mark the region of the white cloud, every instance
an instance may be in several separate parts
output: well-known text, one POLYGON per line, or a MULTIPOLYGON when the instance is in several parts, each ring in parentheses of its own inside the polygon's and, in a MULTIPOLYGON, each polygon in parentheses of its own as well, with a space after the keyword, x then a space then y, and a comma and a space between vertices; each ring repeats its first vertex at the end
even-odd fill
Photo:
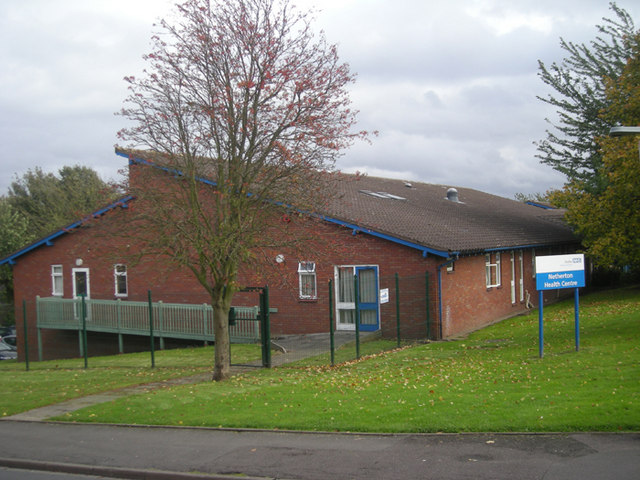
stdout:
MULTIPOLYGON (((340 169, 365 171, 373 175, 470 187, 509 196, 516 192, 533 193, 561 185, 564 178, 537 160, 534 142, 545 137, 545 117, 553 117, 554 111, 535 98, 548 92, 537 76, 537 59, 550 63, 563 57, 558 37, 579 42, 588 41, 596 35, 595 25, 611 13, 603 0, 455 0, 444 2, 411 0, 293 0, 303 9, 315 4, 320 8, 315 26, 325 31, 328 42, 338 44, 340 56, 359 76, 352 91, 353 107, 360 111, 358 128, 381 131, 371 144, 357 144, 338 161, 340 169)), ((112 153, 117 131, 124 121, 112 114, 121 108, 126 92, 123 76, 140 73, 155 21, 172 11, 173 0, 23 0, 0 3, 0 142, 2 146, 0 192, 4 192, 13 176, 38 166, 50 172, 66 165, 81 164, 93 167, 106 177, 115 177, 123 162, 112 153)), ((637 16, 640 8, 621 1, 619 5, 637 16)))

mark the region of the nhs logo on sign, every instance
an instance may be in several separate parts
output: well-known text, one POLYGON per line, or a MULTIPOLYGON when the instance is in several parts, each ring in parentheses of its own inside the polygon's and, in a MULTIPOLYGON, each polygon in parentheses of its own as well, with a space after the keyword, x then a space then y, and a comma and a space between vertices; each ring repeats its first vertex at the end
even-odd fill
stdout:
POLYGON ((537 290, 546 290, 584 287, 585 283, 584 264, 584 254, 575 254, 571 255, 561 255, 536 257, 536 286, 537 290))

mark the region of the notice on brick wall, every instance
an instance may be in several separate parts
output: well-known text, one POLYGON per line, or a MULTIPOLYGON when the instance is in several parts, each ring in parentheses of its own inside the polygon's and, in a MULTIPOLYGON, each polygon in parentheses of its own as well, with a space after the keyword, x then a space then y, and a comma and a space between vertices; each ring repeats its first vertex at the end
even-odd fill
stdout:
POLYGON ((388 303, 389 301, 389 289, 387 288, 380 290, 380 297, 379 295, 380 300, 380 304, 388 303))

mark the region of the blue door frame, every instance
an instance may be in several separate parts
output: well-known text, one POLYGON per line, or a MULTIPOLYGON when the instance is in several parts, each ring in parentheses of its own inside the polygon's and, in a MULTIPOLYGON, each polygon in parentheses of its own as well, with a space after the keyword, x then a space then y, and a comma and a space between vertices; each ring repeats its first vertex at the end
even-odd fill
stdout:
POLYGON ((376 331, 380 329, 379 312, 379 298, 378 275, 378 268, 375 266, 356 266, 356 274, 359 280, 359 290, 358 295, 359 301, 358 305, 359 309, 360 323, 359 327, 361 331, 376 331), (369 281, 363 281, 363 274, 367 276, 367 271, 373 271, 373 282, 369 281))

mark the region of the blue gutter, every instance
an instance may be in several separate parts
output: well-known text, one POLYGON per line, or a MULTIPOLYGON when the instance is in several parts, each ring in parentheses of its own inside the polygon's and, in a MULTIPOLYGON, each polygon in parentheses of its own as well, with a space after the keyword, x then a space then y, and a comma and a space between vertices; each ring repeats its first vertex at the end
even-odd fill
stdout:
POLYGON ((130 195, 115 202, 110 205, 99 210, 82 219, 75 222, 53 233, 46 237, 41 239, 18 251, 0 260, 0 265, 8 264, 9 265, 15 265, 17 258, 34 250, 42 246, 51 246, 54 244, 54 240, 64 235, 81 226, 90 219, 99 217, 118 207, 124 208, 128 208, 128 202, 132 200, 134 197, 130 195))
MULTIPOLYGON (((126 153, 120 152, 116 149, 115 154, 128 159, 129 165, 136 164, 141 164, 152 167, 157 168, 170 174, 180 176, 184 176, 183 172, 177 169, 170 168, 162 166, 153 162, 147 160, 140 157, 135 157, 126 153)), ((203 177, 195 177, 196 180, 202 183, 212 186, 217 186, 216 182, 209 180, 203 177)))
MULTIPOLYGON (((504 247, 487 248, 487 249, 480 250, 477 252, 487 253, 498 252, 502 252, 514 250, 523 250, 548 247, 548 244, 531 244, 527 245, 520 245, 504 247)), ((569 243, 571 242, 566 242, 569 243)))
POLYGON ((556 208, 551 206, 535 202, 531 201, 524 202, 529 205, 547 210, 555 210, 556 208))
POLYGON ((450 253, 446 251, 437 250, 408 241, 386 234, 379 232, 347 222, 323 215, 318 217, 322 219, 322 220, 342 226, 351 229, 354 235, 359 232, 389 241, 415 249, 416 249, 422 252, 424 259, 430 254, 445 258, 450 257, 450 253))

